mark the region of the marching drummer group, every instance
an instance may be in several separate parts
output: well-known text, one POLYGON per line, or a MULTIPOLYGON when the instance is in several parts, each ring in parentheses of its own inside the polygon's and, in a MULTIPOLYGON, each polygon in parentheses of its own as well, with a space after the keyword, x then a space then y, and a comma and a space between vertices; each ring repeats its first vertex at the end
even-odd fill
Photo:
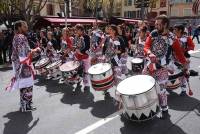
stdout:
POLYGON ((15 75, 9 88, 14 89, 20 89, 21 112, 30 111, 35 109, 32 105, 32 95, 34 71, 32 64, 30 63, 33 55, 39 52, 49 58, 51 63, 61 59, 63 64, 69 61, 78 61, 82 64, 81 74, 75 75, 72 81, 81 80, 76 78, 81 76, 83 80, 84 90, 89 90, 89 78, 88 69, 93 65, 100 63, 110 63, 112 67, 114 78, 114 85, 117 86, 124 78, 128 76, 127 59, 130 52, 132 56, 144 59, 144 68, 141 73, 153 76, 159 85, 160 89, 158 97, 159 96, 160 105, 163 115, 168 114, 167 96, 166 85, 168 81, 168 77, 169 73, 173 74, 176 66, 182 69, 185 75, 181 79, 181 88, 182 90, 181 95, 186 95, 188 75, 190 60, 189 50, 194 50, 194 44, 191 39, 191 38, 184 34, 184 26, 180 25, 176 25, 174 28, 174 34, 169 31, 169 20, 166 15, 161 15, 156 18, 155 26, 156 30, 154 30, 150 33, 145 23, 139 24, 139 29, 136 37, 136 47, 132 45, 125 32, 123 25, 115 26, 117 25, 110 25, 105 28, 105 32, 103 32, 95 26, 89 36, 84 30, 84 25, 77 24, 74 28, 68 28, 66 27, 62 29, 62 34, 60 42, 60 48, 57 47, 52 32, 41 30, 40 35, 40 39, 35 49, 30 49, 27 39, 25 35, 28 29, 26 22, 22 21, 17 21, 15 24, 15 30, 16 32, 13 41, 13 51, 12 56, 13 68, 15 75))

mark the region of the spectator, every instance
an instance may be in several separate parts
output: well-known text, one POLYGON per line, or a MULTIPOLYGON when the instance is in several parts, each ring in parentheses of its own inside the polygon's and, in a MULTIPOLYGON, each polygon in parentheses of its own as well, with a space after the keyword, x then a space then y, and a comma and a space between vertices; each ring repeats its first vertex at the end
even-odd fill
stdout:
POLYGON ((194 31, 194 32, 192 40, 196 37, 198 42, 198 44, 200 44, 199 37, 198 38, 200 29, 198 26, 194 31))

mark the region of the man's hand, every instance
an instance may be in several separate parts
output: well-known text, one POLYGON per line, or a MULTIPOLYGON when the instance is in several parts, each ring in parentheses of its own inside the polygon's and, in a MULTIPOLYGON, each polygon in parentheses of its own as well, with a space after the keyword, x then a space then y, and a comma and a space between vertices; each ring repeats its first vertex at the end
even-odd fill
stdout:
POLYGON ((156 63, 157 59, 155 55, 152 53, 151 53, 147 56, 149 57, 151 62, 154 63, 156 63))

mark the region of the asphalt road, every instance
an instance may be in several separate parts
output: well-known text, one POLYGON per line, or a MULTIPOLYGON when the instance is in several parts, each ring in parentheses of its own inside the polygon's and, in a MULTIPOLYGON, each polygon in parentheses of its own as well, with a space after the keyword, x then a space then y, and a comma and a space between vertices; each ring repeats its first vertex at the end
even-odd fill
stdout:
MULTIPOLYGON (((0 67, 0 134, 76 134, 74 133, 81 134, 87 133, 94 134, 169 134, 200 134, 200 128, 199 126, 200 122, 200 81, 199 76, 190 78, 192 88, 194 93, 193 97, 180 97, 178 93, 182 90, 178 89, 170 93, 169 98, 169 111, 170 117, 164 120, 156 118, 147 122, 137 123, 128 121, 121 116, 122 111, 118 111, 117 107, 113 98, 105 100, 101 92, 97 92, 90 88, 90 92, 84 93, 82 87, 77 87, 76 95, 72 93, 73 87, 63 84, 59 84, 58 80, 47 80, 38 76, 35 82, 33 101, 38 110, 26 113, 19 113, 19 91, 7 92, 4 90, 12 75, 12 67, 0 67)), ((200 60, 200 52, 198 51, 192 54, 191 63, 191 67, 199 72, 200 60)), ((112 96, 114 96, 115 87, 110 90, 112 96)), ((198 50, 200 47, 200 43, 195 49, 198 50)))

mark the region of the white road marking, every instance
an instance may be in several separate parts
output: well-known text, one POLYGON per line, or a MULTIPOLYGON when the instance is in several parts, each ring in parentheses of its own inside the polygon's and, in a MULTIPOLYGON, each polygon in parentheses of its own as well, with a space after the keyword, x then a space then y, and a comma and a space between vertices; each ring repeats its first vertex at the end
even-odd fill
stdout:
POLYGON ((192 51, 189 51, 189 54, 194 54, 200 52, 200 49, 192 51))
POLYGON ((103 125, 116 118, 120 116, 118 115, 113 116, 115 117, 110 117, 100 120, 97 122, 79 131, 74 134, 86 134, 90 132, 103 125))

